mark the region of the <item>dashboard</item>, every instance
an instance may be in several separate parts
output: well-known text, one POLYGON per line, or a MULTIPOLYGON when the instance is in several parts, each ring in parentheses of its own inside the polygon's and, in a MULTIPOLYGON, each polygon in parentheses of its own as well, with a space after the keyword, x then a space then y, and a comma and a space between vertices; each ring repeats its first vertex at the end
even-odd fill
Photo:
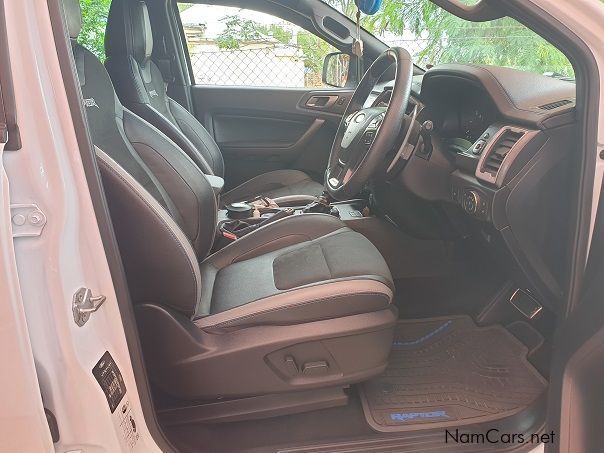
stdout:
POLYGON ((430 90, 423 95, 421 100, 426 107, 422 113, 423 118, 430 119, 441 136, 447 138, 454 138, 467 140, 472 143, 477 140, 490 125, 500 120, 500 117, 493 102, 486 92, 480 88, 466 82, 462 79, 454 78, 448 80, 443 80, 433 84, 430 90))
MULTIPOLYGON (((438 66, 414 78, 408 112, 417 108, 417 124, 432 123, 430 153, 424 153, 417 148, 398 175, 389 182, 390 188, 395 186, 419 199, 443 206, 456 206, 460 215, 492 245, 496 242, 501 243, 528 281, 527 285, 546 298, 556 298, 561 292, 562 274, 559 250, 562 239, 552 224, 561 223, 568 214, 568 190, 560 181, 567 175, 574 144, 572 138, 575 126, 576 85, 572 82, 511 69, 476 65, 449 64, 438 66)), ((388 105, 393 82, 381 81, 367 100, 368 105, 388 105)), ((410 208, 404 207, 397 214, 396 197, 387 194, 384 209, 392 219, 405 219, 410 208)), ((413 224, 403 226, 422 234, 431 229, 415 219, 413 224)), ((456 229, 460 223, 449 209, 444 209, 451 221, 447 228, 456 229)))

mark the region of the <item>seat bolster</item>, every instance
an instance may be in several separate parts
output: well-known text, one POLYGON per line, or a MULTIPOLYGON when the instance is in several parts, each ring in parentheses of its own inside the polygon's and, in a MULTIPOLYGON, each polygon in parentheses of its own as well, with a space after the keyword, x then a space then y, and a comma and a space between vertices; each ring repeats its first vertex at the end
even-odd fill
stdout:
POLYGON ((170 197, 179 213, 182 220, 182 227, 194 246, 197 256, 201 259, 207 255, 211 248, 215 234, 217 205, 214 191, 205 176, 191 159, 178 148, 174 142, 153 126, 124 108, 124 129, 128 139, 139 155, 157 178, 170 197))
POLYGON ((138 115, 155 126, 165 134, 181 148, 195 163, 203 173, 211 175, 217 174, 218 176, 222 175, 214 172, 212 165, 182 131, 168 118, 161 112, 156 109, 150 104, 138 102, 136 103, 130 103, 129 106, 133 109, 134 113, 138 115))
POLYGON ((341 229, 348 229, 341 220, 331 215, 311 213, 287 217, 264 226, 241 238, 215 253, 202 262, 202 266, 207 265, 220 269, 237 262, 249 259, 281 249, 289 246, 321 237, 341 229))
POLYGON ((222 154, 214 139, 197 118, 193 116, 190 112, 177 102, 169 97, 167 97, 167 104, 169 111, 176 123, 174 127, 178 132, 177 139, 173 139, 189 154, 189 147, 191 147, 190 152, 199 155, 199 160, 203 159, 210 168, 211 173, 206 172, 217 176, 224 177, 224 162, 222 154))
POLYGON ((171 307, 188 316, 192 316, 201 298, 201 274, 195 253, 188 239, 164 208, 135 180, 112 159, 100 149, 96 148, 97 156, 112 219, 114 225, 131 295, 134 303, 152 303, 171 307))
POLYGON ((302 287, 258 300, 253 303, 247 304, 212 315, 198 319, 194 322, 200 329, 210 332, 228 331, 234 329, 262 325, 289 325, 338 318, 376 311, 388 308, 392 300, 393 294, 391 289, 384 283, 370 279, 354 278, 349 280, 329 281, 316 285, 302 287))

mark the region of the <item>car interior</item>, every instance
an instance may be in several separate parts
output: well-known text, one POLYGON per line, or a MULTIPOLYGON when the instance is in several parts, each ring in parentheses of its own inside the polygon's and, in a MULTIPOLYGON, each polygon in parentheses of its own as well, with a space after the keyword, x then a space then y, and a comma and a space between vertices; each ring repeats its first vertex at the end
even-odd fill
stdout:
MULTIPOLYGON (((351 58, 345 85, 301 88, 213 86, 194 83, 183 28, 176 3, 168 0, 113 0, 107 18, 104 62, 78 41, 83 21, 79 0, 63 0, 64 12, 89 130, 127 280, 157 418, 165 437, 178 451, 402 451, 442 447, 442 429, 470 430, 485 426, 532 432, 544 423, 554 327, 568 286, 570 193, 578 171, 574 162, 577 95, 574 81, 503 67, 464 63, 439 64, 427 70, 418 67, 405 47, 390 47, 365 31, 362 63, 351 58)), ((294 23, 325 40, 337 50, 328 59, 351 54, 355 22, 320 1, 221 0, 209 3, 261 11, 294 23)))

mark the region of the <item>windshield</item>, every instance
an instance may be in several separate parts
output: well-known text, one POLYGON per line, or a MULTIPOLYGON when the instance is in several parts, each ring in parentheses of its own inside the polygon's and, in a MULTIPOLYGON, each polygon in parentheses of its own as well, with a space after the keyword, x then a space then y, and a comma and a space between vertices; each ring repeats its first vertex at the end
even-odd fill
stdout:
MULTIPOLYGON (((505 18, 484 22, 471 22, 457 17, 434 4, 429 0, 385 0, 380 10, 375 16, 363 16, 361 22, 363 27, 389 45, 404 47, 411 53, 417 65, 424 68, 443 63, 474 63, 508 67, 558 77, 574 78, 574 74, 570 61, 561 52, 538 35, 512 18, 505 18)), ((354 20, 356 12, 355 0, 322 0, 354 20)), ((476 3, 476 0, 466 1, 464 3, 476 3)))

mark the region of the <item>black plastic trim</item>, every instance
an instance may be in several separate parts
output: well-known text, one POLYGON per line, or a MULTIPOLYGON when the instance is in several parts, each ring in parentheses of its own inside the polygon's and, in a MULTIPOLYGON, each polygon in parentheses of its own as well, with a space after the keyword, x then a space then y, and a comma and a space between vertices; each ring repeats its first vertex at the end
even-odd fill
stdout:
POLYGON ((588 46, 569 28, 552 17, 545 11, 533 4, 522 0, 510 0, 506 5, 510 10, 510 15, 540 35, 561 50, 569 59, 574 68, 576 81, 576 94, 577 148, 580 152, 581 156, 577 163, 578 171, 578 190, 572 192, 572 210, 569 221, 573 222, 569 247, 571 252, 569 280, 565 286, 567 290, 567 304, 563 313, 566 318, 576 307, 579 301, 588 248, 596 157, 590 153, 597 149, 597 140, 599 109, 598 101, 600 97, 600 75, 594 55, 588 46))
MULTIPOLYGON (((310 444, 292 446, 276 449, 278 453, 340 453, 390 452, 394 453, 442 451, 453 452, 483 452, 487 447, 483 444, 476 444, 445 442, 445 429, 427 429, 406 432, 403 436, 399 433, 386 435, 380 434, 369 438, 365 437, 343 439, 326 444, 310 444)), ((490 429, 496 429, 503 433, 523 433, 528 439, 532 433, 543 433, 543 427, 540 421, 544 416, 546 404, 544 394, 523 411, 513 416, 491 422, 477 424, 460 428, 459 433, 483 433, 490 429)), ((489 444, 488 451, 522 452, 529 452, 535 448, 536 444, 502 444, 489 444)), ((450 428, 449 432, 455 433, 455 428, 450 428)))
POLYGON ((431 1, 445 10, 459 17, 469 21, 478 22, 488 21, 498 19, 504 17, 506 14, 496 7, 496 2, 501 0, 483 0, 475 4, 471 4, 463 3, 459 0, 431 0, 431 1))

